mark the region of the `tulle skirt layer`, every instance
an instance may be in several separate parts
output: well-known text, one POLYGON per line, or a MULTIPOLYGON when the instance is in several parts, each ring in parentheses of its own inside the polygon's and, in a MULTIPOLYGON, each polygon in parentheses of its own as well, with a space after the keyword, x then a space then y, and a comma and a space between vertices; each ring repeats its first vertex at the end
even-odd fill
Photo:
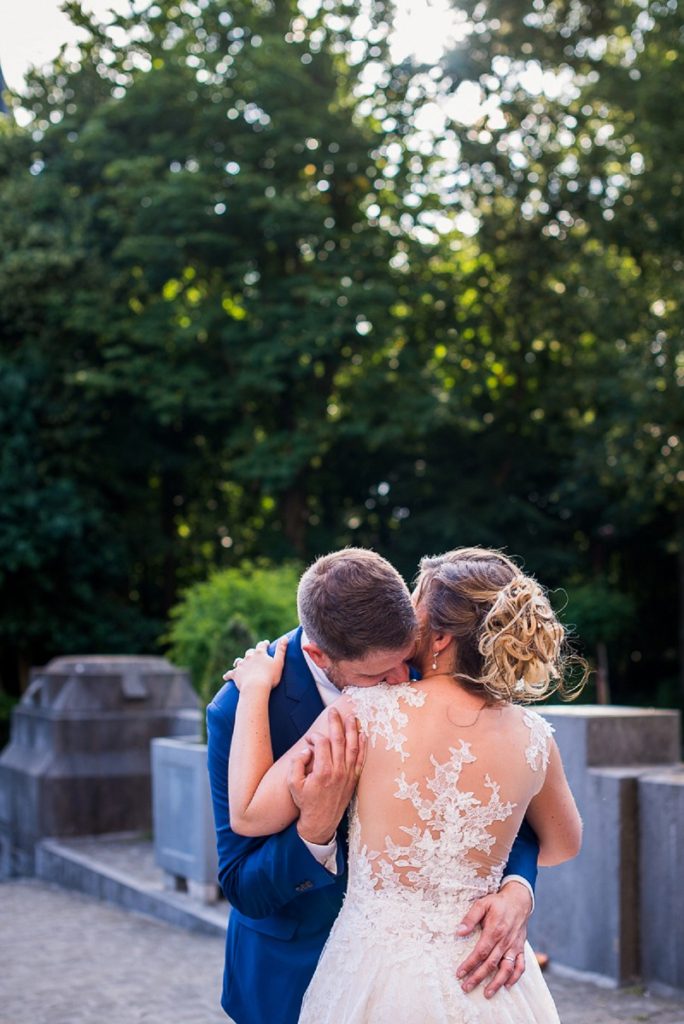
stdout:
POLYGON ((383 921, 382 912, 372 922, 366 914, 356 912, 348 899, 334 926, 304 1000, 299 1024, 560 1024, 554 1003, 531 948, 526 946, 526 970, 519 982, 510 989, 500 989, 492 999, 485 999, 483 985, 467 995, 455 976, 456 968, 477 941, 477 935, 462 939, 453 935, 459 916, 448 933, 413 928, 407 919, 400 931, 396 921, 383 921))

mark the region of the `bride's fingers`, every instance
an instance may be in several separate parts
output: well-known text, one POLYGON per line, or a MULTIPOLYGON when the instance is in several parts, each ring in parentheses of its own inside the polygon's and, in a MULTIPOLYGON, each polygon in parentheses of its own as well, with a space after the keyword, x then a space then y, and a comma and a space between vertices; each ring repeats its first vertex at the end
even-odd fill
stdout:
POLYGON ((232 668, 228 670, 224 673, 222 677, 225 682, 233 678, 233 674, 243 660, 243 657, 236 657, 233 662, 232 668))
POLYGON ((282 674, 288 642, 288 637, 284 636, 278 640, 273 658, 275 668, 282 674))

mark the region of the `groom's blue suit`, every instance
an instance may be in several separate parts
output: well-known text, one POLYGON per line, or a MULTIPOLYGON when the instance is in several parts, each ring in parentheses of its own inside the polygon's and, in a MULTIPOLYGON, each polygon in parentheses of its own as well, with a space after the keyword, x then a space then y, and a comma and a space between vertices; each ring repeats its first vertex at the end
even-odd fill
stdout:
MULTIPOLYGON (((242 838, 231 831, 229 821, 227 785, 228 760, 239 693, 232 681, 223 687, 207 710, 209 771, 217 835, 220 885, 232 907, 228 927, 221 1006, 237 1024, 297 1024, 303 995, 312 977, 326 938, 340 909, 346 886, 346 830, 344 821, 338 831, 338 875, 332 875, 315 860, 298 835, 295 823, 280 833, 264 838, 242 838)), ((324 708, 301 648, 301 628, 291 632, 281 682, 271 693, 269 713, 274 758, 281 756, 306 732, 324 708)), ((533 885, 536 879, 538 846, 532 830, 524 825, 511 851, 506 873, 521 875, 533 885)))

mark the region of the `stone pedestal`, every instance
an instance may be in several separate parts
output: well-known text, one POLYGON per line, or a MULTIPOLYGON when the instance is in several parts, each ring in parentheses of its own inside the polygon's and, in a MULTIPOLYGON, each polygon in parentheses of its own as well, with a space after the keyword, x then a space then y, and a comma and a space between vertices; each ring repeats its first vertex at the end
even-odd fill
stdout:
POLYGON ((670 769, 652 773, 639 780, 640 826, 640 854, 641 864, 640 893, 642 968, 643 980, 651 987, 684 990, 684 764, 670 769))
POLYGON ((534 947, 549 954, 556 963, 625 983, 640 975, 639 864, 639 818, 638 781, 660 765, 670 765, 680 757, 679 713, 675 712, 633 708, 585 706, 550 706, 540 710, 554 728, 567 775, 585 825, 582 851, 576 859, 558 867, 540 870, 537 891, 537 908, 530 922, 530 939, 534 947))
POLYGON ((166 873, 168 886, 187 890, 207 903, 215 902, 219 895, 217 880, 218 868, 216 837, 207 764, 207 745, 180 739, 159 739, 152 741, 152 766, 154 841, 155 861, 166 873))
POLYGON ((13 712, 10 742, 0 757, 0 861, 6 873, 32 873, 34 844, 44 836, 72 836, 147 829, 151 828, 150 741, 155 736, 199 735, 200 721, 197 699, 186 672, 173 667, 165 658, 90 656, 59 658, 34 673, 29 689, 13 712))

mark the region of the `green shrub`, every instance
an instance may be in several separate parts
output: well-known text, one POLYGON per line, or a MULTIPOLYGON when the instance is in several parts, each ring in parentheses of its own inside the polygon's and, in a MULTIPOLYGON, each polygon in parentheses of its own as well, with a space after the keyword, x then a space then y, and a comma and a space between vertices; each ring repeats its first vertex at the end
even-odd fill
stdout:
POLYGON ((235 657, 239 654, 255 644, 259 638, 252 630, 246 620, 241 615, 237 614, 231 617, 221 631, 217 634, 216 639, 209 652, 202 676, 197 687, 200 697, 205 705, 209 704, 223 684, 223 675, 227 668, 231 666, 235 657))
POLYGON ((233 659, 258 640, 274 639, 297 624, 296 591, 301 569, 298 565, 290 563, 278 566, 245 562, 239 566, 215 572, 209 578, 188 588, 170 614, 170 626, 162 641, 169 645, 168 656, 174 664, 189 668, 194 687, 207 703, 222 684, 222 675, 232 663, 233 659))

